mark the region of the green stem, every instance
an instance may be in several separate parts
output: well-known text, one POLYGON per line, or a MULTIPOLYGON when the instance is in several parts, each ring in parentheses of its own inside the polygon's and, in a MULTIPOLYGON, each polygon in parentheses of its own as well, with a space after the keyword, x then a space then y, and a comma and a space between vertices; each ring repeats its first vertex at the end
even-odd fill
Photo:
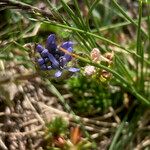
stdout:
POLYGON ((112 140, 111 144, 109 148, 109 150, 116 150, 117 149, 116 144, 117 146, 117 142, 122 132, 124 127, 125 127, 125 123, 126 123, 128 117, 132 110, 135 105, 134 103, 130 108, 126 115, 125 116, 123 120, 117 129, 117 131, 116 131, 113 139, 112 140))
POLYGON ((143 69, 144 65, 143 67, 144 63, 144 54, 142 46, 141 31, 141 26, 142 10, 142 2, 143 1, 139 0, 139 19, 138 24, 137 39, 137 54, 141 56, 141 57, 140 61, 137 57, 137 64, 136 62, 137 66, 137 75, 138 87, 140 87, 141 92, 144 92, 144 82, 143 69), (140 63, 140 67, 139 69, 139 65, 140 63))
MULTIPOLYGON (((89 29, 90 29, 89 20, 92 15, 92 12, 97 5, 101 0, 96 0, 92 3, 91 8, 89 2, 90 1, 86 0, 86 2, 89 8, 89 10, 88 14, 86 18, 86 23, 89 29)), ((96 24, 95 19, 93 19, 95 24, 96 24)), ((93 18, 94 18, 94 17, 93 16, 93 18)))
POLYGON ((101 64, 91 62, 91 61, 79 56, 77 56, 77 58, 84 62, 86 62, 86 63, 91 65, 105 70, 113 74, 115 78, 120 80, 120 82, 121 82, 126 85, 126 86, 130 92, 134 95, 135 95, 136 98, 140 101, 147 105, 150 105, 150 101, 145 98, 137 92, 135 88, 132 86, 134 85, 132 85, 119 74, 115 71, 101 64))
MULTIPOLYGON (((100 32, 107 30, 114 29, 114 28, 118 28, 128 25, 132 24, 130 23, 132 22, 126 21, 124 22, 118 23, 105 26, 104 26, 100 28, 99 29, 100 32)), ((149 19, 147 17, 143 17, 142 20, 143 21, 145 21, 149 19)), ((92 33, 96 33, 97 31, 97 29, 94 29, 93 28, 92 33)), ((133 21, 137 23, 138 21, 138 19, 136 19, 133 21)))
MULTIPOLYGON (((87 28, 84 24, 84 22, 81 16, 79 9, 77 5, 77 1, 75 4, 75 5, 77 8, 76 7, 78 14, 77 16, 70 7, 66 4, 64 0, 61 0, 61 2, 65 10, 68 14, 70 18, 71 18, 78 28, 82 30, 82 29, 87 30, 87 28), (78 16, 80 17, 77 17, 78 16)), ((85 37, 87 36, 83 34, 82 37, 83 35, 84 39, 87 39, 90 44, 90 45, 94 45, 94 44, 93 40, 89 40, 89 38, 85 37)))
MULTIPOLYGON (((138 24, 131 18, 130 18, 126 12, 125 13, 125 9, 124 11, 123 8, 115 1, 117 0, 114 0, 112 1, 115 6, 122 14, 126 19, 127 20, 129 21, 138 28, 138 24)), ((148 38, 148 36, 146 32, 141 28, 140 30, 142 31, 146 38, 148 38)))
POLYGON ((109 150, 115 150, 115 146, 120 135, 123 129, 127 119, 127 114, 124 119, 119 126, 116 132, 115 131, 115 135, 113 139, 109 148, 109 150))
MULTIPOLYGON (((96 38, 108 43, 113 45, 131 54, 139 58, 140 60, 141 58, 142 57, 136 54, 136 53, 129 50, 130 49, 125 48, 122 46, 118 44, 103 37, 90 32, 85 31, 81 29, 79 29, 72 27, 57 23, 53 22, 49 22, 44 20, 45 21, 41 20, 40 21, 43 22, 54 25, 60 27, 68 29, 74 31, 82 33, 86 35, 88 35, 96 38)), ((150 61, 144 60, 145 63, 149 65, 150 65, 150 61)), ((38 20, 31 18, 30 19, 30 20, 37 21, 38 21, 40 20, 38 20)))

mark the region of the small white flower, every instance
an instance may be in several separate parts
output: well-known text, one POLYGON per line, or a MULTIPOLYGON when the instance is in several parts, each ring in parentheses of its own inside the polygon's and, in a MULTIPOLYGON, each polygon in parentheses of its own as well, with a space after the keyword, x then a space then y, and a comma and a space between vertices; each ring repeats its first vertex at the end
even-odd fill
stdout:
POLYGON ((88 65, 90 66, 86 66, 84 70, 85 75, 91 76, 92 75, 96 72, 95 68, 96 67, 92 66, 88 65))

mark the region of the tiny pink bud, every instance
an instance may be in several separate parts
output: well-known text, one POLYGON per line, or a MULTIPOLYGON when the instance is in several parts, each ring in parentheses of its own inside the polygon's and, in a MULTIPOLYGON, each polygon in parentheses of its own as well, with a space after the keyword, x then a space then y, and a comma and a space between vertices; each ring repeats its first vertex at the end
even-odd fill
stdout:
POLYGON ((54 141, 55 145, 59 147, 63 147, 65 143, 65 139, 62 137, 57 137, 54 141))
POLYGON ((105 78, 107 79, 111 77, 111 73, 105 70, 102 70, 102 74, 101 75, 105 78))
POLYGON ((104 54, 104 57, 108 59, 108 63, 111 64, 113 60, 114 55, 113 51, 112 53, 108 52, 104 54))
POLYGON ((100 60, 100 54, 101 56, 99 49, 98 48, 94 48, 91 52, 90 55, 93 62, 101 61, 100 60))

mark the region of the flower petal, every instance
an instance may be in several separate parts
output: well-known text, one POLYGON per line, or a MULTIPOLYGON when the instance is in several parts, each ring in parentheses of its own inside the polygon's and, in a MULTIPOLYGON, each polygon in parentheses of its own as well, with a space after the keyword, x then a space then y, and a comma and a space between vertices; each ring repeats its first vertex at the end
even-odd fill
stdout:
MULTIPOLYGON (((69 41, 66 42, 65 42, 60 46, 63 48, 67 50, 69 50, 67 49, 71 47, 72 48, 73 46, 73 42, 69 41)), ((71 50, 70 52, 72 52, 71 50)), ((72 50, 73 50, 74 49, 72 49, 72 50)))
POLYGON ((47 66, 44 64, 40 66, 41 70, 47 70, 47 66))
POLYGON ((59 70, 55 73, 55 77, 57 77, 57 78, 61 76, 62 74, 63 73, 59 70))
POLYGON ((65 67, 64 66, 67 62, 66 58, 63 56, 62 55, 59 59, 59 63, 61 67, 65 67))
POLYGON ((42 51, 45 49, 41 46, 43 45, 38 44, 36 47, 37 52, 42 53, 42 51))
POLYGON ((52 66, 47 66, 47 70, 51 70, 52 68, 52 66))
MULTIPOLYGON (((63 56, 66 60, 66 62, 72 61, 71 60, 72 58, 73 57, 68 54, 66 54, 63 56)), ((70 46, 68 49, 68 52, 72 52, 73 50, 72 46, 71 48, 70 46)))
POLYGON ((45 63, 48 63, 49 62, 49 58, 44 58, 45 63))
POLYGON ((98 48, 94 48, 91 52, 90 55, 93 62, 96 62, 100 61, 100 56, 101 54, 98 48))
POLYGON ((58 68, 59 67, 59 63, 52 54, 48 53, 47 56, 51 62, 52 64, 52 68, 58 68))
POLYGON ((76 72, 80 70, 79 68, 74 68, 72 67, 67 69, 71 72, 76 72))
POLYGON ((49 51, 50 52, 54 52, 55 51, 57 47, 55 39, 55 34, 52 34, 48 36, 46 43, 46 47, 49 51))
POLYGON ((86 76, 87 75, 90 76, 96 73, 96 70, 94 66, 88 65, 89 66, 85 66, 84 72, 86 76))
POLYGON ((39 65, 43 65, 45 62, 46 61, 42 58, 40 58, 37 60, 39 65))
POLYGON ((41 54, 42 57, 48 57, 48 53, 49 53, 47 49, 44 49, 41 54))

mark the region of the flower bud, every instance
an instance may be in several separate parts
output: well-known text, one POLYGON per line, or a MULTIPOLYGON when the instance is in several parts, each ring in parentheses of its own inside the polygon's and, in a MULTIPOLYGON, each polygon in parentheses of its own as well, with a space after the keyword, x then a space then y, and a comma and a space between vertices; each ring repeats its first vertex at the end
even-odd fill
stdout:
POLYGON ((106 79, 110 78, 111 77, 111 73, 105 70, 102 70, 101 76, 105 78, 106 79))
POLYGON ((57 137, 54 142, 56 146, 63 148, 61 147, 63 147, 65 143, 65 139, 64 138, 60 136, 61 137, 57 137))
POLYGON ((91 76, 92 75, 96 72, 95 68, 96 67, 92 66, 88 65, 90 66, 86 66, 84 70, 85 75, 91 76))
POLYGON ((99 49, 98 48, 94 48, 91 52, 90 55, 93 62, 101 61, 100 60, 100 54, 101 56, 99 49))
POLYGON ((108 63, 111 64, 114 56, 114 55, 113 51, 112 53, 108 52, 104 54, 104 57, 108 59, 108 63))

